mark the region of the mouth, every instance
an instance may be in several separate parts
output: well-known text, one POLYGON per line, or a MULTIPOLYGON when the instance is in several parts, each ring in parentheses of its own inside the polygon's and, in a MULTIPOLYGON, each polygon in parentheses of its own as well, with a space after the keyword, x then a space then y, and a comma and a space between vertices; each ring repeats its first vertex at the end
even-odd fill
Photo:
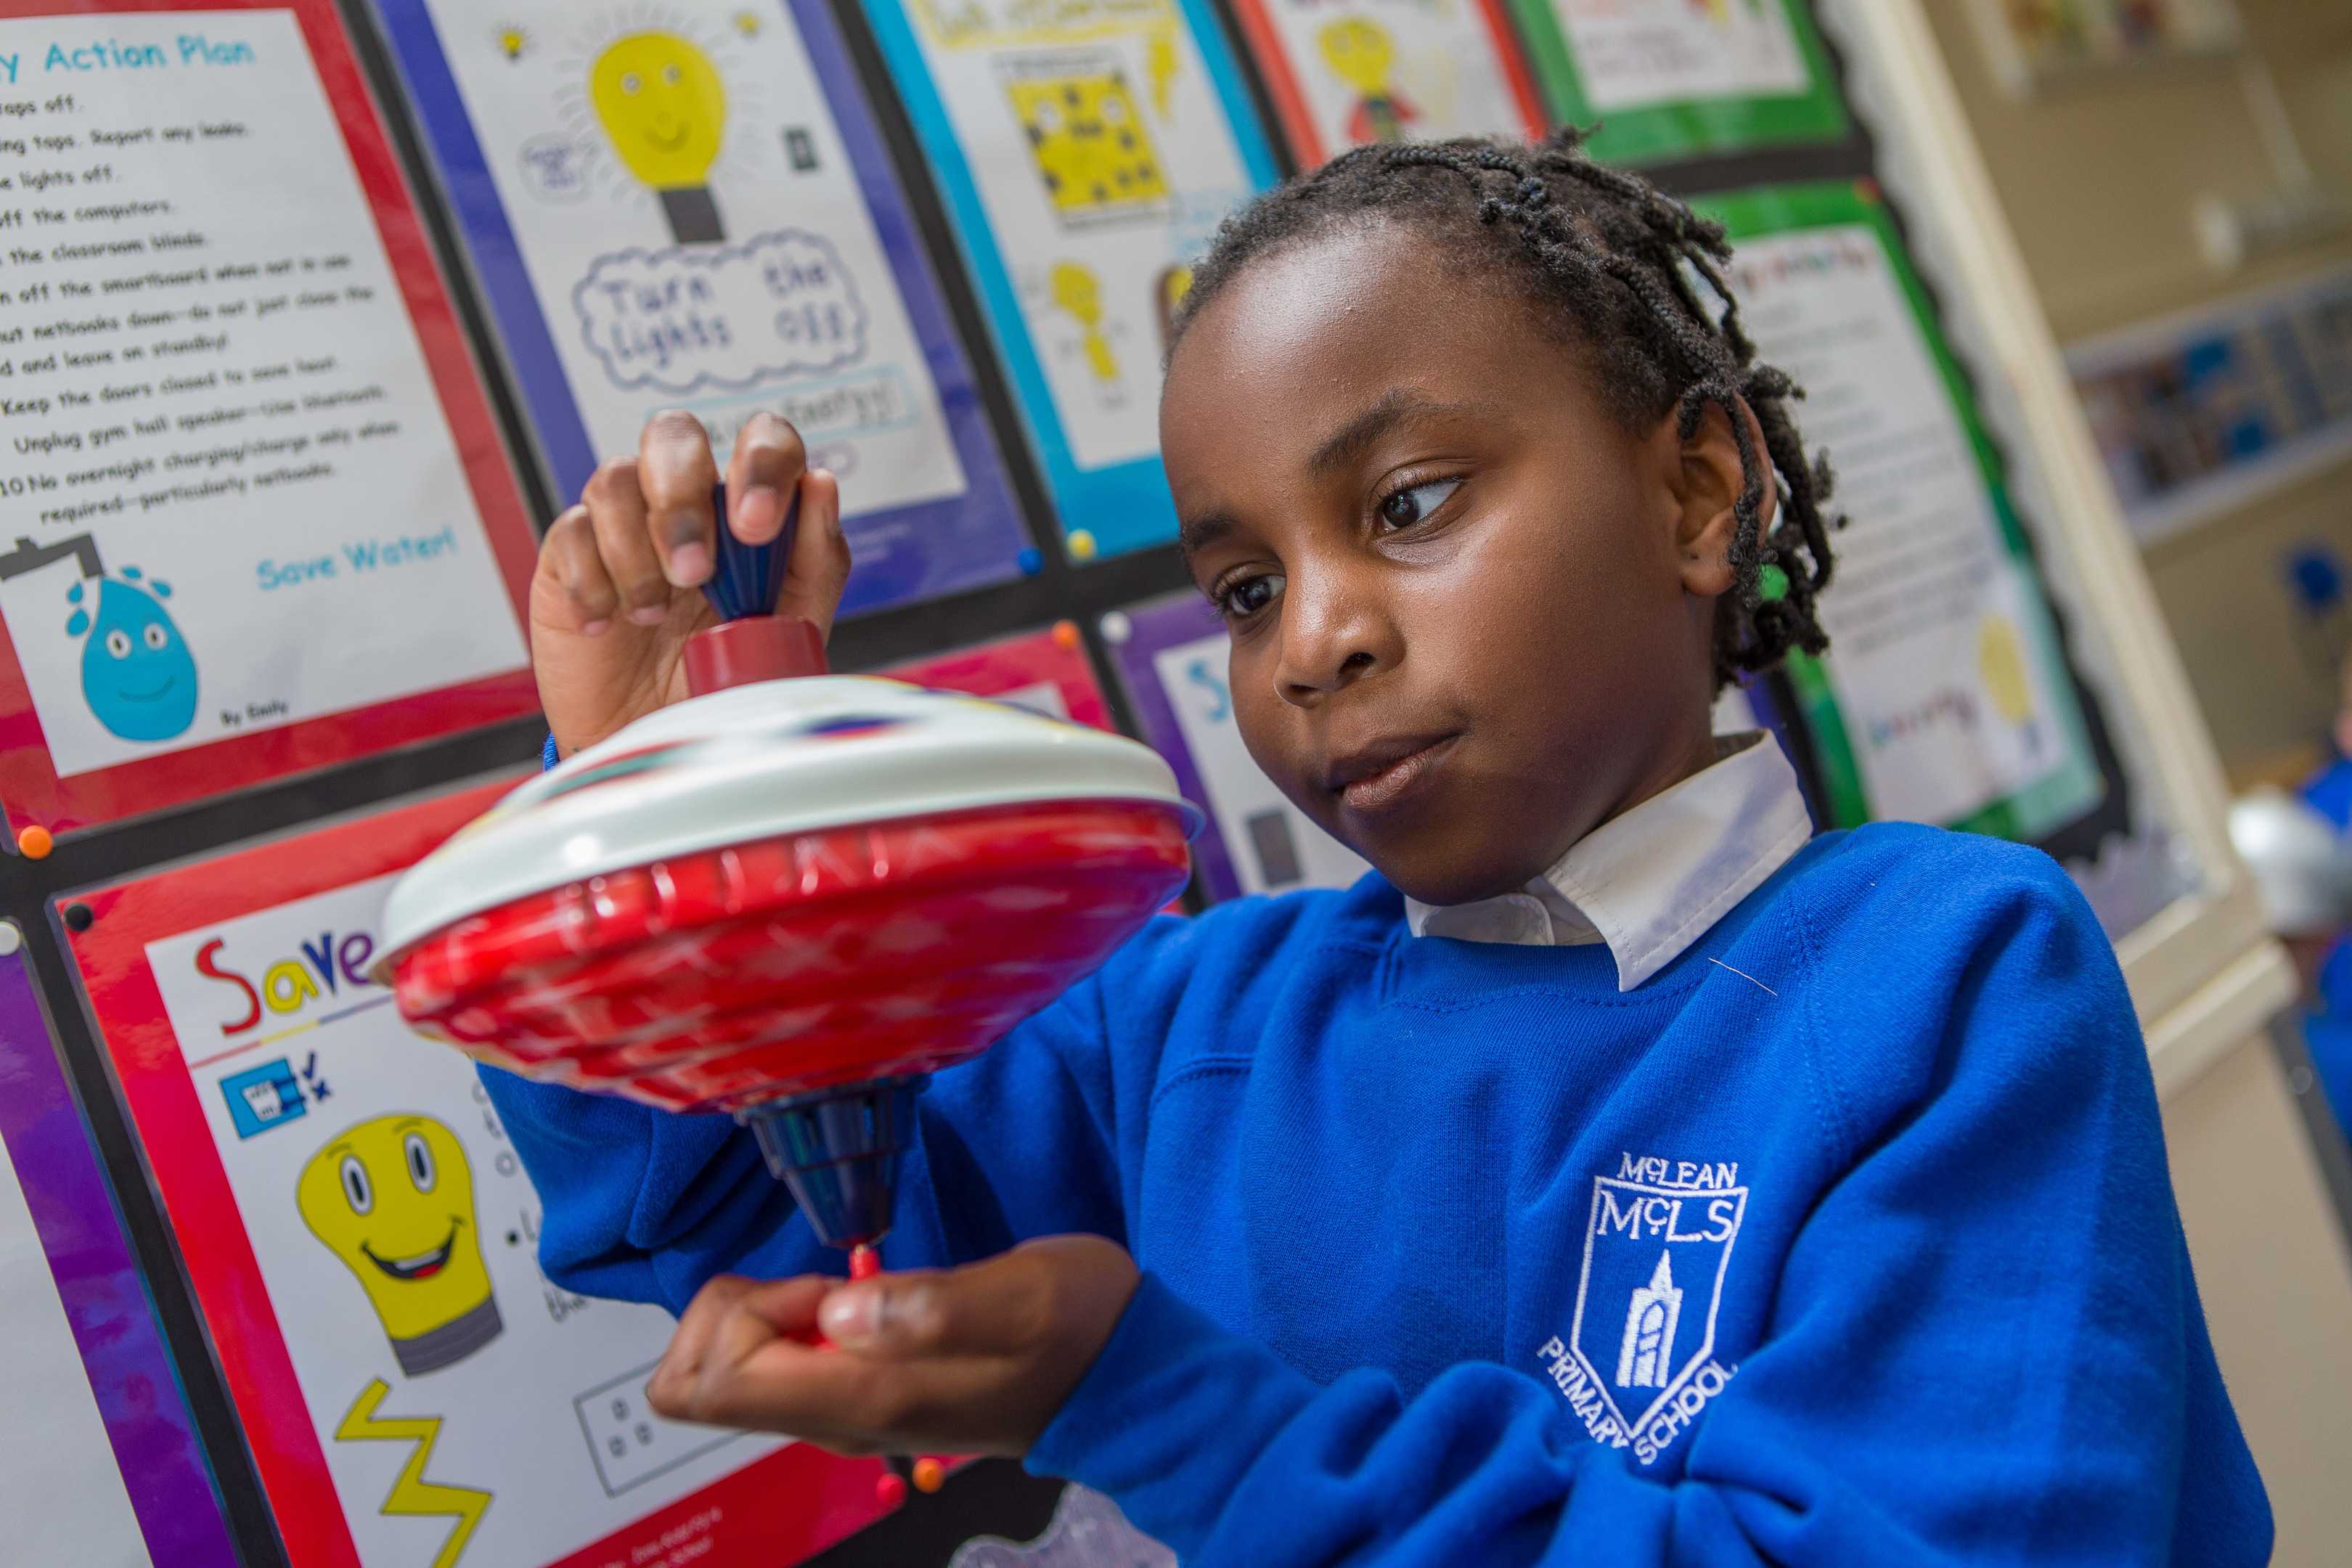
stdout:
POLYGON ((146 702, 158 700, 171 690, 176 680, 175 677, 166 679, 161 686, 145 692, 129 692, 118 689, 116 695, 118 700, 131 702, 146 702))
POLYGON ((1326 787, 1339 794, 1349 810, 1360 814, 1380 813, 1398 804, 1412 792, 1451 752, 1460 738, 1458 733, 1433 735, 1423 734, 1384 738, 1334 760, 1327 774, 1326 787))
POLYGON ((454 1221, 449 1236, 441 1246, 427 1252, 406 1258, 388 1259, 378 1256, 363 1241, 359 1248, 380 1270, 396 1279, 417 1280, 428 1279, 438 1273, 448 1262, 454 1251, 457 1227, 454 1221))
POLYGON ((665 151, 675 150, 685 142, 691 129, 689 125, 664 117, 646 128, 645 134, 646 140, 665 151))

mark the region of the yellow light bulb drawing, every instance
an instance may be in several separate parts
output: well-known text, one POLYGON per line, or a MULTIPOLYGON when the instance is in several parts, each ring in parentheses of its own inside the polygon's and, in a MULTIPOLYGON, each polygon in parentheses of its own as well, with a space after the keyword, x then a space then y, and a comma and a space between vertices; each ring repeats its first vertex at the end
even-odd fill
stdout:
POLYGON ((1979 675, 1986 691, 2002 718, 2011 724, 2022 723, 2032 715, 2034 702, 2024 654, 2015 628, 2006 617, 1991 613, 1981 623, 1979 647, 1979 675))
POLYGON ((1101 330, 1102 315, 1098 280, 1089 269, 1075 262, 1064 261, 1055 264, 1049 279, 1055 304, 1077 321, 1082 330, 1082 346, 1088 363, 1098 382, 1115 383, 1120 372, 1108 340, 1101 330))
POLYGON ((308 1227, 352 1271, 377 1313, 404 1373, 415 1377, 458 1362, 499 1336, 503 1327, 478 1242, 470 1169, 461 1143, 445 1124, 422 1115, 394 1114, 355 1124, 312 1156, 297 1181, 296 1202, 308 1227))
POLYGON ((1337 76, 1360 96, 1350 117, 1349 134, 1359 143, 1403 140, 1406 122, 1416 115, 1390 80, 1395 63, 1395 45, 1388 30, 1368 16, 1346 16, 1325 25, 1317 35, 1319 52, 1337 76))
POLYGON ((675 239, 680 244, 722 242, 725 231, 708 184, 709 171, 722 147, 728 100, 723 81, 707 55, 690 41, 672 34, 645 31, 617 39, 598 57, 590 71, 589 99, 618 156, 633 174, 658 195, 675 239))

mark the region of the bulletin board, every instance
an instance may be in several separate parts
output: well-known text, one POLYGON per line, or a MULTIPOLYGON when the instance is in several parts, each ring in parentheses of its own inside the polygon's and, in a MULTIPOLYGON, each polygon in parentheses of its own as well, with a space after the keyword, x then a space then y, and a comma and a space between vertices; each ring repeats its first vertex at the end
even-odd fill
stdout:
POLYGON ((1728 274, 1760 357, 1790 373, 1807 392, 1800 411, 1808 444, 1829 450, 1839 479, 1832 507, 1851 520, 1834 540, 1838 575, 1820 599, 1820 616, 1832 647, 1821 660, 1792 654, 1786 669, 1801 705, 1836 825, 1890 818, 1923 821, 2032 842, 2095 807, 2106 790, 2032 558, 1969 388, 1872 184, 1835 182, 1756 190, 1694 204, 1725 223, 1736 244, 1728 274))
POLYGON ((366 978, 384 897, 395 877, 508 787, 493 783, 79 895, 80 931, 64 926, 93 1026, 121 1089, 293 1568, 481 1563, 596 1568, 608 1562, 695 1561, 718 1568, 780 1568, 878 1518, 880 1460, 845 1460, 788 1440, 663 1421, 643 1392, 674 1325, 661 1309, 578 1297, 545 1279, 535 1259, 541 1205, 467 1058, 405 1030, 386 990, 366 978))
POLYGON ((1600 125, 1589 149, 1601 161, 1643 163, 1808 142, 1834 142, 1846 134, 1848 116, 1804 0, 1509 0, 1554 121, 1581 126, 1600 125))
POLYGON ((529 524, 422 223, 330 0, 258 5, 0 0, 0 95, 23 205, 0 209, 10 251, 0 404, 15 461, 0 477, 0 802, 11 828, 65 833, 527 712, 534 704, 520 614, 534 552, 529 524))
POLYGON ((1502 0, 1363 0, 1338 8, 1318 0, 1232 0, 1234 15, 1265 85, 1294 161, 1308 169, 1351 147, 1387 141, 1443 139, 1468 135, 1542 136, 1548 131, 1542 104, 1502 0))
POLYGON ((993 640, 978 647, 908 662, 878 673, 914 684, 1001 700, 1065 721, 1105 731, 1117 730, 1076 623, 1065 621, 1052 627, 993 640))
POLYGON ((8 1388, 7 1418, 0 1431, 0 1517, 6 1520, 13 1561, 162 1564, 162 1568, 236 1568, 237 1559, 173 1368, 81 1114, 61 1068, 37 984, 26 963, 21 927, 0 921, 0 1384, 8 1388))
POLYGON ((788 418, 842 485, 845 529, 856 563, 843 609, 852 615, 1013 579, 1029 545, 973 378, 856 75, 824 0, 673 0, 654 13, 585 10, 560 0, 529 0, 489 13, 465 0, 375 0, 523 401, 553 493, 575 499, 601 458, 631 455, 650 413, 682 406, 704 419, 722 466, 742 423, 761 409, 788 418))
POLYGON ((866 0, 866 14, 939 187, 1044 477, 1069 558, 1081 563, 1172 541, 1177 524, 1158 456, 1159 373, 1171 311, 1190 281, 1190 267, 1229 210, 1276 179, 1276 163, 1220 26, 1205 0, 1088 0, 1040 11, 1009 0, 866 0))

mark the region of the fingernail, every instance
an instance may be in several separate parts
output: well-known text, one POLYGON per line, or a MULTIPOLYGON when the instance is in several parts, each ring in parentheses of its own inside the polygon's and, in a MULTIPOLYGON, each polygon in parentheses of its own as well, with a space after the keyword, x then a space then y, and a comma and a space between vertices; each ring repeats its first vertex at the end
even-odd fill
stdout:
POLYGON ((611 623, 609 617, 593 619, 584 624, 581 629, 582 635, 588 637, 595 637, 604 635, 610 627, 611 623))
POLYGON ((636 625, 648 626, 657 624, 667 617, 668 610, 667 605, 657 605, 635 606, 628 613, 630 620, 636 625))
POLYGON ((882 1298, 879 1289, 848 1287, 832 1291, 821 1301, 818 1317, 821 1328, 835 1343, 854 1347, 873 1343, 878 1333, 882 1298))
POLYGON ((698 540, 674 547, 667 558, 667 574, 671 582, 677 586, 690 586, 699 584, 711 571, 711 556, 709 549, 698 540))
POLYGON ((782 510, 782 498, 773 487, 762 485, 748 488, 741 496, 736 514, 735 531, 740 539, 747 529, 772 539, 782 510))

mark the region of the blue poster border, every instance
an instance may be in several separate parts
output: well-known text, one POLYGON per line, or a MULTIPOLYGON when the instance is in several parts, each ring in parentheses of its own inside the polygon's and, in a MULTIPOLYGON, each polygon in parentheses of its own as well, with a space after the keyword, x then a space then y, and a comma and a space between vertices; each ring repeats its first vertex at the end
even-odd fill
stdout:
MULTIPOLYGON (((934 85, 900 0, 862 0, 863 6, 950 215, 962 258, 977 286, 993 344, 1013 382, 1023 426, 1045 476, 1064 538, 1080 528, 1091 534, 1097 559, 1166 543, 1177 537, 1177 520, 1158 455, 1087 471, 1079 468, 1057 414, 1016 292, 961 143, 934 85)), ((1230 40, 1207 0, 1174 0, 1207 70, 1250 181, 1261 192, 1279 179, 1274 151, 1244 80, 1230 40)))
MULTIPOLYGON (((855 565, 840 612, 846 616, 944 596, 1028 575, 1022 560, 1030 544, 968 358, 949 317, 939 283, 885 148, 862 82, 825 0, 777 0, 793 19, 826 99, 928 364, 966 479, 965 494, 845 519, 855 565)), ((578 496, 597 461, 541 308, 425 0, 373 0, 497 330, 559 497, 578 496)))

